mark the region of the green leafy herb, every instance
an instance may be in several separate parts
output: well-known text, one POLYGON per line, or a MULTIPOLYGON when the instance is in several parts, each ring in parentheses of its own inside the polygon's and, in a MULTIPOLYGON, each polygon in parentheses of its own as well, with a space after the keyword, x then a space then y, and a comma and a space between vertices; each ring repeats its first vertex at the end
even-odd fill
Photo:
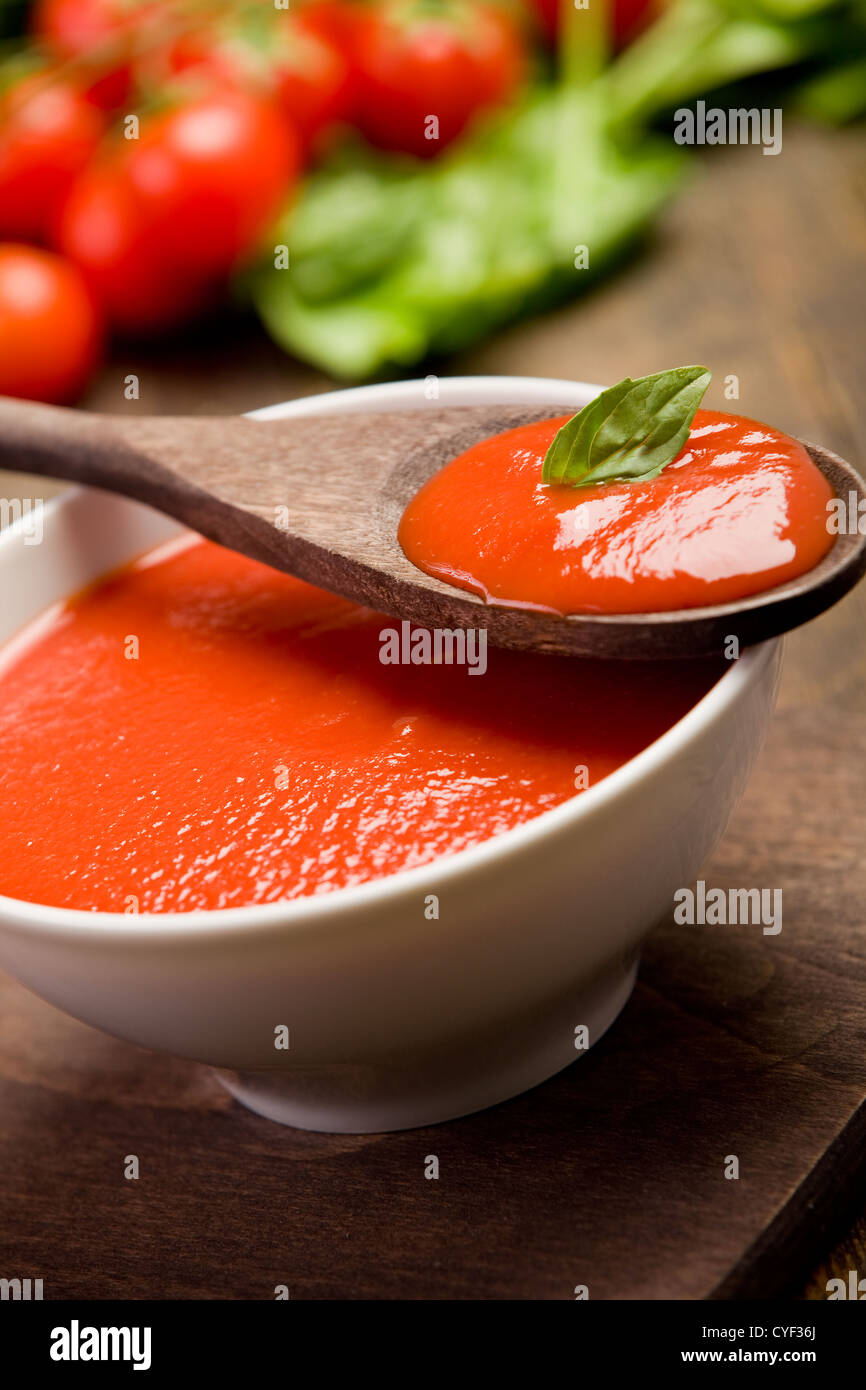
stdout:
POLYGON ((818 74, 805 83, 796 93, 795 108, 798 115, 825 123, 841 125, 862 115, 866 110, 866 55, 848 63, 844 63, 818 74))
POLYGON ((812 117, 844 122, 862 110, 866 61, 866 0, 667 0, 658 16, 606 66, 604 32, 611 4, 577 11, 564 6, 558 81, 539 77, 513 109, 494 112, 434 159, 422 162, 347 143, 308 176, 284 213, 274 243, 290 247, 291 269, 265 262, 246 275, 245 286, 267 329, 282 348, 340 378, 356 381, 463 349, 499 326, 564 301, 589 288, 636 244, 683 179, 695 155, 674 144, 669 128, 674 111, 700 97, 753 105, 754 89, 730 87, 774 71, 802 84, 800 107, 812 117), (589 262, 578 262, 578 250, 588 249, 589 262))
POLYGON ((609 139, 599 100, 553 92, 539 96, 428 162, 397 160, 356 145, 346 148, 313 174, 279 227, 274 240, 290 247, 291 270, 263 266, 249 278, 252 299, 271 336, 287 350, 340 378, 357 379, 463 348, 503 323, 568 298, 589 285, 629 249, 681 182, 689 158, 668 139, 643 136, 623 147, 609 139), (591 270, 575 269, 576 245, 590 247, 591 270))
POLYGON ((685 366, 634 380, 627 378, 603 392, 559 429, 543 461, 542 480, 547 483, 563 483, 578 487, 613 481, 646 481, 658 475, 680 452, 712 374, 702 366, 685 366))

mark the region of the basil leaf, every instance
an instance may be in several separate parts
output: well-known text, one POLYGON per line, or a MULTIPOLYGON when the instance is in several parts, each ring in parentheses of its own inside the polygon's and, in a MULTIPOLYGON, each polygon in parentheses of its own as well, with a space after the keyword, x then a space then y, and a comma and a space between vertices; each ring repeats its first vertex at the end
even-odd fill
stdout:
POLYGON ((564 483, 579 487, 611 481, 645 481, 658 475, 679 453, 712 375, 704 366, 689 366, 669 370, 635 380, 628 378, 604 391, 559 429, 544 458, 542 473, 543 483, 564 483))

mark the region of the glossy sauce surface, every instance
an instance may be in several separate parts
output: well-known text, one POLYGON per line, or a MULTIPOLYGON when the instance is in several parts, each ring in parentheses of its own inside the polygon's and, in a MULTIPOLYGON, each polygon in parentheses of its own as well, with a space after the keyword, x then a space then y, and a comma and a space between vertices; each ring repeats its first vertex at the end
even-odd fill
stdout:
POLYGON ((490 600, 569 613, 627 613, 664 611, 730 602, 778 585, 813 568, 833 544, 827 528, 827 505, 833 490, 800 443, 764 425, 735 416, 699 410, 684 450, 657 478, 644 483, 615 483, 579 488, 541 483, 542 460, 555 434, 568 417, 520 427, 480 443, 436 473, 409 504, 401 521, 398 538, 407 557, 422 570, 490 600))
POLYGON ((198 539, 153 553, 30 626, 0 657, 0 893, 41 903, 89 910, 159 912, 273 902, 359 883, 463 849, 530 819, 575 794, 575 778, 593 785, 661 734, 707 691, 728 664, 707 662, 621 665, 489 650, 486 674, 470 675, 466 666, 382 665, 380 633, 394 622, 198 539))

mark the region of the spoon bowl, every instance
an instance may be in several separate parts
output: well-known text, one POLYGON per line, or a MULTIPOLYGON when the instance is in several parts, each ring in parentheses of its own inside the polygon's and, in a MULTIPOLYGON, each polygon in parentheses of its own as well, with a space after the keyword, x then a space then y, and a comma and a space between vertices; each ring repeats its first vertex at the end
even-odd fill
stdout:
MULTIPOLYGON (((301 418, 101 416, 10 400, 0 400, 0 466, 89 484, 148 503, 214 541, 376 610, 431 628, 484 628, 492 644, 582 657, 652 659, 718 654, 733 635, 744 648, 803 624, 839 600, 866 572, 866 534, 841 533, 816 568, 786 583, 729 604, 654 613, 563 615, 485 601, 422 572, 405 556, 397 540, 397 526, 408 500, 438 469, 482 439, 521 424, 574 413, 575 405, 441 405, 437 399, 407 410, 322 413, 301 418)), ((819 446, 804 445, 838 497, 866 511, 866 485, 851 466, 819 446)))

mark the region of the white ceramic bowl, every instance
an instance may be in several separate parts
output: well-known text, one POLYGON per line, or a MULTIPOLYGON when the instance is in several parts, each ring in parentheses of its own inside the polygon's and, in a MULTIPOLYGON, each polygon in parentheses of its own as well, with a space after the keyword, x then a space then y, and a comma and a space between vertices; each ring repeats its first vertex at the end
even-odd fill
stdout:
MULTIPOLYGON (((143 917, 57 909, 0 897, 0 963, 37 993, 74 1016, 119 1038, 213 1065, 237 1098, 266 1117, 301 1127, 342 1133, 391 1130, 446 1120, 515 1096, 576 1060, 575 1028, 585 1024, 594 1043, 624 1007, 633 986, 642 937, 671 906, 674 889, 690 884, 723 832, 765 734, 776 691, 782 648, 775 641, 745 652, 710 692, 662 737, 610 776, 574 799, 478 847, 358 887, 281 904, 143 917), (428 894, 439 896, 439 919, 426 920, 424 908, 428 894), (275 1050, 275 1028, 290 1029, 290 1049, 275 1050)), ((177 532, 177 526, 147 508, 101 492, 73 490, 46 506, 42 545, 26 545, 23 525, 10 527, 0 538, 0 642, 52 603, 177 532)), ((440 380, 440 401, 445 404, 524 403, 584 405, 600 388, 557 380, 483 377, 440 380)), ((299 399, 258 413, 261 417, 417 407, 426 401, 423 380, 299 399)))

